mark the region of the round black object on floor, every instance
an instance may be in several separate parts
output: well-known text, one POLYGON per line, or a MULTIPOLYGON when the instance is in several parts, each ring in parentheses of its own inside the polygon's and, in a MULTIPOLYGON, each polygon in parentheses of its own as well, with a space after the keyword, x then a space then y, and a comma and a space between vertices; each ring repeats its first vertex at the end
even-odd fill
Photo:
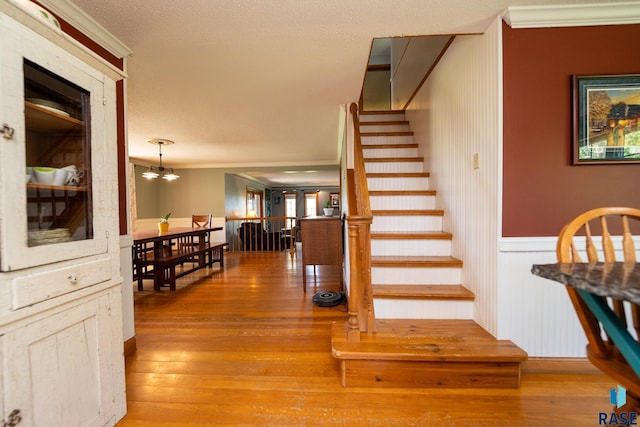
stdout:
POLYGON ((344 298, 344 294, 340 292, 330 291, 323 291, 316 293, 313 297, 313 303, 318 306, 323 307, 330 307, 338 305, 342 303, 344 298))

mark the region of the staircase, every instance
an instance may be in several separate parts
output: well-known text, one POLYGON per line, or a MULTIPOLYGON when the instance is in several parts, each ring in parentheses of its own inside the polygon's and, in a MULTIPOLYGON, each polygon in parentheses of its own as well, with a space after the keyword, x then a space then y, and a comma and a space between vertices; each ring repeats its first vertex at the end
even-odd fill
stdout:
POLYGON ((371 208, 374 217, 371 229, 371 276, 377 330, 372 334, 361 333, 360 342, 349 342, 347 325, 334 324, 332 334, 332 351, 341 363, 343 387, 477 387, 518 388, 520 383, 520 363, 526 359, 527 354, 510 341, 499 341, 472 320, 474 294, 460 283, 463 261, 450 256, 452 235, 442 229, 443 210, 435 209, 437 192, 429 188, 429 173, 424 172, 424 161, 418 154, 418 147, 403 112, 363 112, 360 117, 360 129, 371 208))

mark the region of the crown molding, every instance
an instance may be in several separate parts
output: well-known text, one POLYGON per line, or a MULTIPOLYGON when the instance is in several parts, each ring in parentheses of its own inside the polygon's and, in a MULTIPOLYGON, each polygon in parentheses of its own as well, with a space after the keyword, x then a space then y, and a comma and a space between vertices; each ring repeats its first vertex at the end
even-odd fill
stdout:
POLYGON ((119 58, 125 58, 133 54, 132 50, 120 41, 92 18, 70 1, 66 0, 38 0, 38 2, 100 45, 112 54, 119 58))
POLYGON ((636 1, 607 3, 572 5, 528 6, 513 6, 508 8, 502 16, 506 23, 513 28, 569 27, 580 26, 635 24, 640 22, 640 2, 636 1))

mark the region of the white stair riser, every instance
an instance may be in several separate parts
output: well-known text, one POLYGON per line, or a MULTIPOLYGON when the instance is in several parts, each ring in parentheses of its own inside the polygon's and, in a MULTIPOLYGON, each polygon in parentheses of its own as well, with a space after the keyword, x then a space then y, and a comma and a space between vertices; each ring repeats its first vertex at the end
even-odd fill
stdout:
POLYGON ((423 172, 423 162, 416 162, 365 162, 365 169, 366 173, 386 173, 419 172, 423 172))
POLYGON ((394 114, 373 114, 369 115, 369 114, 359 116, 359 122, 366 122, 389 121, 401 121, 406 119, 404 113, 396 113, 394 114))
POLYGON ((360 125, 360 132, 406 132, 410 131, 408 124, 383 124, 379 125, 360 125))
POLYGON ((411 216, 374 216, 373 223, 371 229, 372 232, 392 231, 399 232, 412 231, 416 232, 429 231, 442 231, 442 217, 433 215, 413 215, 411 216))
POLYGON ((367 178, 367 182, 369 191, 384 190, 425 190, 429 189, 429 177, 390 177, 388 178, 367 178))
POLYGON ((418 153, 417 148, 383 148, 367 149, 363 149, 363 154, 364 158, 406 158, 417 157, 418 153))
POLYGON ((413 143, 413 136, 409 135, 403 136, 366 136, 362 135, 361 138, 361 143, 364 145, 378 145, 385 144, 383 145, 396 144, 409 144, 413 143))
POLYGON ((371 273, 371 279, 373 284, 461 284, 461 268, 456 267, 381 267, 373 266, 371 273))
POLYGON ((374 297, 374 303, 375 317, 379 319, 472 319, 473 313, 473 301, 429 300, 378 299, 374 297))
POLYGON ((403 210, 426 210, 435 209, 435 196, 428 196, 370 196, 370 205, 372 210, 382 210, 386 209, 403 210))
POLYGON ((451 256, 451 240, 426 239, 414 240, 400 239, 396 240, 386 239, 377 239, 373 238, 371 241, 371 252, 372 256, 451 256))

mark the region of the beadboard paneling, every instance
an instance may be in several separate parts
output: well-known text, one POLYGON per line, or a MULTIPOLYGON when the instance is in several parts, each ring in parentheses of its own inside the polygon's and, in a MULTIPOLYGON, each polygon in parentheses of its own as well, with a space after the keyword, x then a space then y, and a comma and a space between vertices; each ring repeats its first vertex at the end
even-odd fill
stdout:
POLYGON ((502 76, 501 67, 501 19, 496 19, 483 35, 458 36, 406 111, 414 134, 414 141, 421 145, 421 153, 425 158, 425 168, 431 175, 430 182, 433 189, 437 190, 436 208, 444 209, 443 230, 453 232, 452 255, 463 259, 462 283, 476 294, 473 318, 494 335, 498 331, 497 317, 498 244, 500 213, 500 185, 502 124, 501 113, 502 76), (474 153, 478 155, 479 169, 474 169, 474 153))

